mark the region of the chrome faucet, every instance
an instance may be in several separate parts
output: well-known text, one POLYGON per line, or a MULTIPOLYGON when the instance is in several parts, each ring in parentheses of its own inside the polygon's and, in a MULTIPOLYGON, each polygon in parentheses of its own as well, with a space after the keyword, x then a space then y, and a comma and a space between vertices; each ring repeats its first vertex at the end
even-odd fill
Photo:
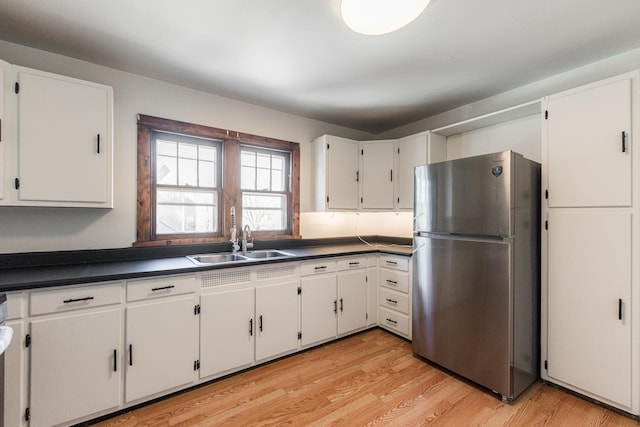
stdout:
POLYGON ((240 245, 238 243, 236 219, 235 207, 231 207, 231 222, 230 237, 230 241, 232 244, 232 252, 236 252, 240 249, 240 245))
POLYGON ((246 240, 251 237, 251 230, 249 225, 248 224, 244 226, 243 231, 243 235, 241 244, 242 250, 243 255, 246 255, 247 249, 252 249, 253 247, 253 240, 252 238, 250 243, 246 240))

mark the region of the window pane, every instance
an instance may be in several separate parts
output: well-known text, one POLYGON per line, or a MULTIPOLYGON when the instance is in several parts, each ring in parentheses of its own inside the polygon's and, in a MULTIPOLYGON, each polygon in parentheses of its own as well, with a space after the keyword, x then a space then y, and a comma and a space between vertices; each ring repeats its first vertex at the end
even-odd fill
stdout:
POLYGON ((191 186, 198 186, 197 175, 197 161, 195 160, 179 158, 179 178, 178 185, 191 186))
POLYGON ((217 225, 218 221, 217 214, 217 192, 192 191, 159 189, 157 194, 156 217, 156 234, 206 233, 218 232, 217 225))
POLYGON ((256 177, 255 172, 255 168, 249 167, 244 167, 244 165, 241 169, 241 189, 251 190, 255 190, 255 181, 256 177))
POLYGON ((281 172, 283 171, 273 170, 272 175, 272 186, 271 190, 274 191, 283 191, 285 190, 284 181, 284 174, 281 172))
POLYGON ((283 195, 278 195, 254 193, 243 193, 243 225, 249 225, 252 230, 267 230, 274 231, 286 229, 286 197, 283 195))
POLYGON ((255 167, 256 163, 256 156, 254 152, 251 152, 243 150, 241 153, 241 162, 242 166, 248 166, 255 167))
POLYGON ((157 160, 156 177, 156 182, 160 184, 167 185, 176 185, 177 181, 177 159, 174 157, 158 156, 157 160))
POLYGON ((215 147, 201 146, 199 146, 199 156, 200 160, 205 160, 213 162, 216 160, 216 151, 215 147))
POLYGON ((207 161, 199 161, 199 187, 215 187, 216 185, 215 163, 207 161))
POLYGON ((280 171, 284 170, 284 160, 285 160, 283 156, 273 156, 272 159, 272 169, 275 170, 280 170, 280 171))
POLYGON ((177 145, 175 142, 163 140, 157 140, 157 154, 160 155, 170 156, 177 157, 177 145))
POLYGON ((257 175, 256 190, 261 191, 270 191, 270 181, 271 177, 270 174, 270 170, 266 169, 257 169, 257 175))
POLYGON ((182 158, 197 159, 197 145, 193 144, 184 143, 180 143, 179 145, 179 149, 178 156, 182 158))
POLYGON ((258 153, 257 156, 257 167, 262 168, 270 169, 271 167, 271 156, 268 154, 262 153, 258 153))

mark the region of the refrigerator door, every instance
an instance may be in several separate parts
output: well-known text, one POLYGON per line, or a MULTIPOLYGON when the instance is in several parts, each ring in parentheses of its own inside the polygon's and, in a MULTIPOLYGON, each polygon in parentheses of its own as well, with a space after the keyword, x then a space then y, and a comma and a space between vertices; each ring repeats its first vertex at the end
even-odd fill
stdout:
POLYGON ((512 340, 510 317, 512 309, 510 302, 510 264, 513 244, 508 241, 414 236, 415 252, 413 290, 413 329, 412 346, 415 353, 437 364, 509 398, 513 395, 510 372, 512 340))
POLYGON ((414 208, 415 215, 414 230, 418 232, 451 233, 455 234, 497 236, 513 236, 513 227, 511 217, 512 158, 515 153, 508 151, 504 152, 455 160, 415 167, 414 186, 415 191, 414 208))

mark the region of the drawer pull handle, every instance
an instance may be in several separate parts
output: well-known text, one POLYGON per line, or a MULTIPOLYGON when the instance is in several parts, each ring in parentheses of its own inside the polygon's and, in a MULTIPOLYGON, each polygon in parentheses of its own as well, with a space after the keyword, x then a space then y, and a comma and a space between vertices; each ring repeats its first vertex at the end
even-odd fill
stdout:
POLYGON ((397 285, 397 281, 395 281, 387 279, 386 281, 387 283, 395 286, 397 285))
POLYGON ((349 262, 349 265, 352 266, 357 266, 361 264, 358 262, 349 262))
POLYGON ((158 291, 171 289, 176 287, 174 285, 170 285, 168 286, 152 288, 152 289, 153 292, 158 291))
POLYGON ((133 364, 133 353, 132 346, 130 343, 129 348, 129 366, 132 366, 133 364))
POLYGON ((116 372, 117 372, 117 349, 114 349, 113 352, 113 371, 116 372))
POLYGON ((392 265, 397 265, 398 263, 396 261, 386 260, 386 263, 392 265))
POLYGON ((393 325, 397 325, 398 322, 392 319, 387 318, 386 320, 389 322, 395 324, 393 325))
POLYGON ((618 320, 622 320, 622 315, 623 315, 622 311, 623 307, 622 299, 619 299, 618 302, 618 320))
POLYGON ((263 330, 263 317, 264 316, 260 315, 259 320, 259 329, 261 333, 263 330))
POLYGON ((397 300, 393 300, 388 298, 385 300, 390 303, 397 304, 398 302, 397 300))
POLYGON ((249 326, 249 330, 250 336, 253 336, 253 319, 250 319, 249 326))
POLYGON ((69 303, 87 301, 92 300, 95 298, 93 297, 84 297, 86 298, 68 299, 63 301, 64 304, 68 304, 69 303))
POLYGON ((315 269, 313 270, 322 270, 327 268, 327 266, 318 266, 313 268, 315 269))

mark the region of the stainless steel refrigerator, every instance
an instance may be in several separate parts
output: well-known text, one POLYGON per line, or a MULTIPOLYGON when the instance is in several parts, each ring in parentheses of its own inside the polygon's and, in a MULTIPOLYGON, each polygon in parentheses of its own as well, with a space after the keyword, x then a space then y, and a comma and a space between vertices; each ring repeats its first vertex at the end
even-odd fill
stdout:
POLYGON ((504 402, 511 401, 539 377, 540 237, 540 165, 512 151, 497 153, 415 167, 412 347, 414 353, 499 394, 504 402))

